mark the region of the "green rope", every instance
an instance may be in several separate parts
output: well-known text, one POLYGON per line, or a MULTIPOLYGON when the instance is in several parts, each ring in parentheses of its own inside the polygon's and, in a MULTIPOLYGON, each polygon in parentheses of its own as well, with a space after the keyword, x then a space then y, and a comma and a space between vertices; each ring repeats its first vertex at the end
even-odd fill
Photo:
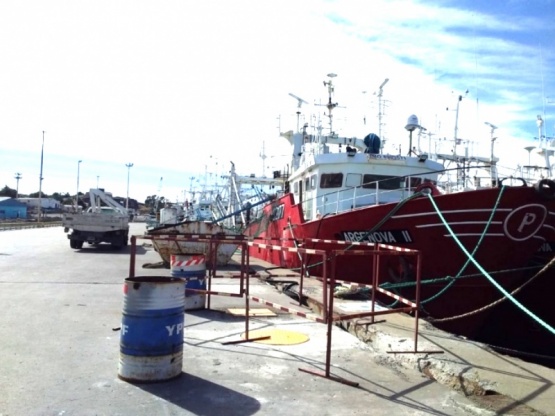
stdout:
POLYGON ((461 243, 445 220, 435 203, 434 199, 428 196, 430 200, 447 229, 454 240, 469 259, 475 266, 490 282, 493 285, 507 298, 530 317, 550 332, 555 335, 555 329, 552 327, 529 310, 517 300, 493 279, 471 255, 461 243))
MULTIPOLYGON (((472 259, 483 241, 499 205, 505 186, 502 186, 501 188, 494 207, 491 212, 490 216, 482 234, 481 234, 480 238, 471 254, 472 259)), ((441 290, 437 293, 429 298, 420 302, 422 305, 430 302, 436 299, 443 294, 456 283, 456 282, 470 263, 470 258, 468 258, 465 263, 461 268, 454 278, 451 278, 449 283, 441 290)), ((447 225, 437 206, 433 204, 434 208, 435 208, 438 215, 446 227, 447 225)), ((431 199, 431 194, 427 196, 431 199)))
MULTIPOLYGON (((403 288, 407 287, 416 286, 416 281, 412 281, 410 282, 405 282, 395 283, 385 282, 379 286, 382 288, 387 289, 403 288)), ((515 269, 507 269, 499 270, 494 272, 490 272, 490 274, 503 274, 515 271, 521 271, 536 270, 541 266, 531 266, 515 269)), ((452 280, 456 278, 452 276, 448 276, 444 277, 431 279, 421 280, 421 285, 425 285, 429 284, 440 283, 452 280)), ((457 279, 474 278, 483 275, 480 273, 473 273, 475 274, 464 275, 458 276, 457 279)))

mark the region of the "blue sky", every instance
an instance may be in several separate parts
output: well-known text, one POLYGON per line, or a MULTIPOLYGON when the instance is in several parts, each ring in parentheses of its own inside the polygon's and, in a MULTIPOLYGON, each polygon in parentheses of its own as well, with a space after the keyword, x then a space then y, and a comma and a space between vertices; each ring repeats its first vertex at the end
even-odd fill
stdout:
MULTIPOLYGON (((322 118, 323 107, 313 105, 328 100, 322 83, 328 73, 337 73, 335 99, 342 107, 335 109, 334 128, 341 135, 361 137, 379 130, 376 91, 386 78, 390 81, 383 87, 384 112, 381 130, 391 153, 407 147, 406 119, 414 113, 440 147, 452 147, 457 96, 465 96, 459 104, 458 136, 472 154, 489 156, 490 130, 485 121, 498 126, 495 153, 508 168, 528 163, 527 145, 538 144, 537 114, 544 119, 542 135, 555 136, 555 0, 519 1, 257 1, 149 1, 11 0, 0 2, 0 186, 16 187, 15 173, 20 172, 19 190, 23 193, 38 192, 42 139, 44 130, 43 192, 76 192, 79 159, 79 191, 98 185, 124 197, 130 173, 130 196, 143 201, 147 195, 161 194, 174 201, 191 187, 218 179, 234 162, 240 174, 263 174, 286 166, 289 149, 277 132, 295 129, 297 104, 289 92, 309 102, 302 109, 306 121, 322 118)), ((543 163, 534 152, 532 163, 543 163)))

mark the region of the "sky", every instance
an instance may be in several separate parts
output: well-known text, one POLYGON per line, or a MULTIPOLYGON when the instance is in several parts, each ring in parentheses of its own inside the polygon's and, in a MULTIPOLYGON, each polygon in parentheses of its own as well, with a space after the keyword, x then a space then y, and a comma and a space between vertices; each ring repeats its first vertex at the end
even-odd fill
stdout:
POLYGON ((496 125, 494 151, 500 165, 513 169, 520 165, 543 163, 535 148, 530 154, 523 147, 540 145, 539 136, 555 137, 555 0, 454 1, 446 0, 337 0, 270 1, 260 0, 127 0, 5 0, 0 3, 0 188, 7 186, 24 194, 41 191, 46 194, 83 192, 99 186, 115 195, 142 200, 151 195, 162 195, 172 201, 183 200, 190 189, 222 182, 233 161, 239 175, 271 176, 272 171, 285 169, 290 160, 290 148, 278 133, 297 129, 297 110, 301 111, 301 122, 326 124, 327 90, 323 83, 333 73, 335 107, 332 128, 341 136, 364 138, 369 132, 379 133, 386 144, 383 150, 394 154, 408 150, 408 133, 404 128, 410 115, 416 115, 426 134, 418 139, 445 150, 453 149, 455 136, 462 141, 457 150, 479 156, 490 157, 492 131, 488 124, 496 125), (538 114, 545 121, 540 129, 536 123, 538 114), (297 96, 305 101, 299 110, 297 96))

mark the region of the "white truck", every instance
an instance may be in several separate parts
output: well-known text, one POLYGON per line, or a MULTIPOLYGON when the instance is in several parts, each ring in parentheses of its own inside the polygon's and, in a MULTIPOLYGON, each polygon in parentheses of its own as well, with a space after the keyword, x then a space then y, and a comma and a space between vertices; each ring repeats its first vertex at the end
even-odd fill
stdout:
POLYGON ((82 249, 84 242, 95 245, 105 242, 110 244, 115 248, 120 249, 128 244, 129 232, 129 215, 125 207, 124 207, 103 191, 99 189, 90 189, 90 206, 85 212, 79 213, 64 213, 62 223, 64 227, 64 232, 68 233, 67 237, 70 241, 70 247, 74 249, 82 249))

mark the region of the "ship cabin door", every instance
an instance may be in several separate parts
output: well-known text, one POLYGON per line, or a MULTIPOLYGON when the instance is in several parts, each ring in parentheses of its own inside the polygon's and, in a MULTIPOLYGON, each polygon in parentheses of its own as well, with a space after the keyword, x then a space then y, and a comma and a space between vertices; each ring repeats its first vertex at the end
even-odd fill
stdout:
POLYGON ((304 198, 302 203, 303 215, 306 220, 310 220, 314 219, 315 214, 313 211, 315 205, 316 193, 316 181, 318 175, 314 174, 310 176, 306 176, 303 181, 304 198))
POLYGON ((301 205, 302 212, 305 220, 309 220, 313 219, 314 213, 312 212, 315 205, 316 191, 317 187, 316 185, 317 175, 315 174, 311 176, 305 176, 293 184, 294 192, 298 197, 296 202, 301 205))
POLYGON ((294 185, 296 185, 295 188, 298 189, 298 199, 297 203, 302 205, 303 201, 303 180, 301 179, 294 185))

